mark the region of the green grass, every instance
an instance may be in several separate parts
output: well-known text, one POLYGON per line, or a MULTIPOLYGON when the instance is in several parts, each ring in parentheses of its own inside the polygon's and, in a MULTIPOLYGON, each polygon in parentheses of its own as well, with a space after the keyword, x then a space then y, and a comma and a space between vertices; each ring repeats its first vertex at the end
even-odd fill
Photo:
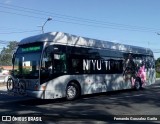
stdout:
POLYGON ((160 78, 160 72, 156 72, 156 78, 160 78))

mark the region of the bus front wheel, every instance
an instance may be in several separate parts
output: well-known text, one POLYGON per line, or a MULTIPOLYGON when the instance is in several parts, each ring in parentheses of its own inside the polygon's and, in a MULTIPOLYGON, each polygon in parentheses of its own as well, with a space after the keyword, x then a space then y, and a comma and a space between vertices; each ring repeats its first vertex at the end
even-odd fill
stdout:
POLYGON ((12 91, 14 87, 14 82, 12 78, 8 78, 7 85, 7 89, 8 91, 12 91))
POLYGON ((78 85, 76 83, 72 82, 67 85, 66 94, 66 99, 69 100, 73 100, 79 97, 80 93, 80 89, 78 85))

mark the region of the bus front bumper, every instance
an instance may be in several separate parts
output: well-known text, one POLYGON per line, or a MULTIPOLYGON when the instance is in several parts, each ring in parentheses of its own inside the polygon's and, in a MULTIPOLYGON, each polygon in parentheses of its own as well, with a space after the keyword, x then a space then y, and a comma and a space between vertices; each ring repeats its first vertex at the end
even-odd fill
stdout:
POLYGON ((45 99, 45 91, 40 90, 34 91, 30 90, 26 90, 27 97, 28 96, 35 97, 36 98, 45 99))
POLYGON ((12 91, 8 91, 8 94, 15 96, 27 96, 36 98, 43 99, 45 98, 45 91, 39 90, 35 91, 29 90, 25 90, 25 92, 21 92, 20 90, 14 89, 12 91))

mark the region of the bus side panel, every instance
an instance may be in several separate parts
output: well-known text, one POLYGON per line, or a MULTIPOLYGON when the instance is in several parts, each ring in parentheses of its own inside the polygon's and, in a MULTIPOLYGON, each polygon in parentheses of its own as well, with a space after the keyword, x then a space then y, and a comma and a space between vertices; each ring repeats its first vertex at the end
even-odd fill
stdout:
POLYGON ((70 77, 69 75, 65 75, 58 77, 47 82, 48 83, 42 84, 46 86, 45 95, 45 99, 53 99, 65 97, 65 95, 67 83, 70 77))
POLYGON ((148 70, 146 73, 147 82, 146 80, 146 86, 148 86, 155 83, 156 79, 156 73, 155 69, 150 69, 152 68, 148 69, 148 70))
POLYGON ((85 79, 85 76, 81 75, 63 75, 51 80, 48 82, 44 84, 42 84, 46 86, 45 97, 45 99, 50 99, 61 98, 66 97, 66 92, 67 84, 72 81, 75 81, 79 83, 82 90, 83 88, 83 86, 82 85, 85 79))
MULTIPOLYGON (((131 89, 132 87, 130 78, 124 78, 123 74, 84 74, 82 75, 64 75, 56 78, 44 84, 42 84, 46 86, 45 97, 45 99, 50 99, 61 98, 66 96, 66 90, 67 84, 71 81, 76 81, 80 84, 81 88, 81 94, 88 94, 99 93, 103 92, 119 90, 126 89, 131 89)), ((149 69, 147 72, 147 79, 148 79, 146 83, 147 86, 152 84, 155 83, 155 70, 153 69, 149 69)))
POLYGON ((111 91, 126 89, 130 89, 131 87, 131 83, 128 81, 124 81, 123 76, 122 74, 98 74, 94 75, 85 75, 85 79, 83 85, 83 94, 88 94, 97 93, 111 91), (94 77, 92 82, 89 80, 92 79, 93 76, 94 77))
POLYGON ((105 92, 110 91, 125 89, 129 89, 131 88, 131 84, 128 80, 128 82, 125 82, 122 74, 88 74, 90 75, 85 74, 83 75, 64 75, 56 78, 46 83, 45 84, 46 88, 45 95, 45 99, 50 99, 61 98, 66 96, 66 90, 67 84, 71 81, 75 81, 75 80, 80 84, 81 88, 81 94, 89 94, 105 92))

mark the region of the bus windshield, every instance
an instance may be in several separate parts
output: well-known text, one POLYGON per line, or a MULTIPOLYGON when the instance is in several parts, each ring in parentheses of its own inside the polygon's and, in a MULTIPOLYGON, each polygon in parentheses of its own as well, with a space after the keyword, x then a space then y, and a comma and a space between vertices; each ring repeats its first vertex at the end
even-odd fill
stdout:
POLYGON ((37 45, 32 44, 32 45, 28 46, 30 45, 24 46, 19 46, 19 47, 14 57, 13 66, 13 75, 18 78, 35 79, 39 78, 40 59, 42 50, 42 45, 39 45, 35 44, 37 45))

